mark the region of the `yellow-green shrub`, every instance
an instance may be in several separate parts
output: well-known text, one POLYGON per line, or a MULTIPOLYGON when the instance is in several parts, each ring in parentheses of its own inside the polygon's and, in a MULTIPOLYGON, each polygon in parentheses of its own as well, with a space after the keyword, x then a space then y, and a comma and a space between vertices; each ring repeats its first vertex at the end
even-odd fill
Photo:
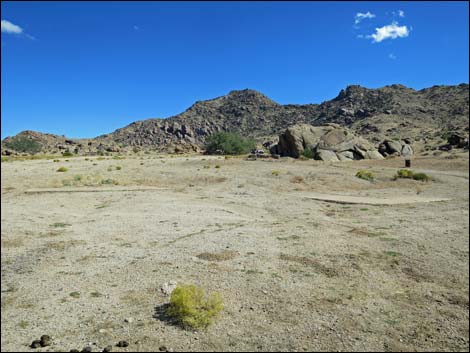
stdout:
POLYGON ((65 167, 61 167, 57 169, 57 172, 67 172, 68 170, 69 169, 65 167))
POLYGON ((356 177, 358 177, 358 178, 370 181, 374 180, 374 174, 370 171, 364 170, 360 170, 356 173, 356 177))
POLYGON ((219 294, 214 292, 210 295, 205 295, 203 289, 194 285, 185 285, 181 284, 175 288, 171 295, 170 304, 167 310, 166 314, 173 318, 179 324, 185 328, 197 329, 206 327, 211 324, 213 319, 223 308, 223 304, 219 294))

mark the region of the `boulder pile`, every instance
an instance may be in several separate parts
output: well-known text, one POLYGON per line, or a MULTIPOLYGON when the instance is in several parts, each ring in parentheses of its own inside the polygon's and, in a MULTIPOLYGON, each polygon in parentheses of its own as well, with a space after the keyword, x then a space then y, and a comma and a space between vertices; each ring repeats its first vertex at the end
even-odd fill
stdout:
POLYGON ((314 159, 326 161, 339 161, 369 159, 383 159, 382 155, 370 142, 359 136, 350 130, 337 124, 330 123, 322 126, 314 126, 306 124, 299 124, 290 127, 280 135, 278 144, 271 147, 270 152, 273 154, 298 158, 302 155, 313 157, 314 159))

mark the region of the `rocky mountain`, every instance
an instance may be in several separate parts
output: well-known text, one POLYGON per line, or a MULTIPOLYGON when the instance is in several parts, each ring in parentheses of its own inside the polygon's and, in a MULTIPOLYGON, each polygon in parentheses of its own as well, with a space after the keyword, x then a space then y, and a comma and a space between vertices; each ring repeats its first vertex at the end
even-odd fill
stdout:
MULTIPOLYGON (((445 142, 446 134, 456 131, 468 136, 469 124, 469 84, 462 84, 454 86, 435 86, 418 91, 401 85, 392 85, 376 89, 370 89, 355 85, 346 87, 334 99, 318 104, 298 105, 294 104, 280 105, 259 92, 248 89, 231 92, 224 96, 209 100, 196 102, 183 113, 164 119, 151 119, 135 122, 111 133, 86 140, 75 140, 48 134, 46 139, 33 132, 23 132, 17 136, 26 136, 39 142, 43 151, 58 152, 65 149, 82 153, 92 153, 97 151, 154 150, 172 152, 199 151, 209 135, 221 131, 229 131, 256 138, 260 143, 270 140, 275 140, 280 133, 290 126, 301 123, 305 123, 317 126, 327 123, 335 123, 347 127, 377 145, 385 139, 410 139, 422 148, 433 148, 439 144, 445 142)), ((14 137, 2 140, 2 151, 7 149, 14 137)))

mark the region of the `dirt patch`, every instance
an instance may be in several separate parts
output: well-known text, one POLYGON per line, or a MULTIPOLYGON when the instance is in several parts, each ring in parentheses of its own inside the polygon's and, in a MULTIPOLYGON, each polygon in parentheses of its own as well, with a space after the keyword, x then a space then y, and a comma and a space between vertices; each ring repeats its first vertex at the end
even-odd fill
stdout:
POLYGON ((207 252, 202 253, 197 255, 196 257, 203 260, 210 261, 225 261, 233 259, 240 255, 237 251, 225 250, 224 251, 215 253, 207 252))

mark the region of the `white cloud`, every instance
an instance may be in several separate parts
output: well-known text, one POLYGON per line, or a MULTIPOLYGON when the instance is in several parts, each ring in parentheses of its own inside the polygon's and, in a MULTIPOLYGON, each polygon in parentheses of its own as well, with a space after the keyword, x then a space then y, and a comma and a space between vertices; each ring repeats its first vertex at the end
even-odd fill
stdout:
POLYGON ((8 33, 19 34, 23 33, 23 29, 20 27, 6 20, 1 20, 1 32, 4 33, 8 33))
POLYGON ((398 10, 398 16, 403 18, 404 16, 405 18, 405 14, 403 10, 398 10))
POLYGON ((362 20, 368 18, 373 18, 377 16, 368 11, 369 12, 363 13, 358 12, 355 16, 355 25, 359 24, 362 20))
POLYGON ((135 25, 133 26, 134 30, 137 30, 135 31, 139 30, 139 27, 137 25, 135 25))
POLYGON ((409 31, 407 26, 399 26, 397 22, 392 22, 392 24, 377 28, 375 33, 370 35, 366 36, 366 38, 372 38, 374 43, 379 43, 386 39, 390 39, 403 38, 409 36, 409 31))
POLYGON ((395 55, 392 53, 391 52, 388 56, 390 59, 395 60, 397 58, 396 55, 395 55))

